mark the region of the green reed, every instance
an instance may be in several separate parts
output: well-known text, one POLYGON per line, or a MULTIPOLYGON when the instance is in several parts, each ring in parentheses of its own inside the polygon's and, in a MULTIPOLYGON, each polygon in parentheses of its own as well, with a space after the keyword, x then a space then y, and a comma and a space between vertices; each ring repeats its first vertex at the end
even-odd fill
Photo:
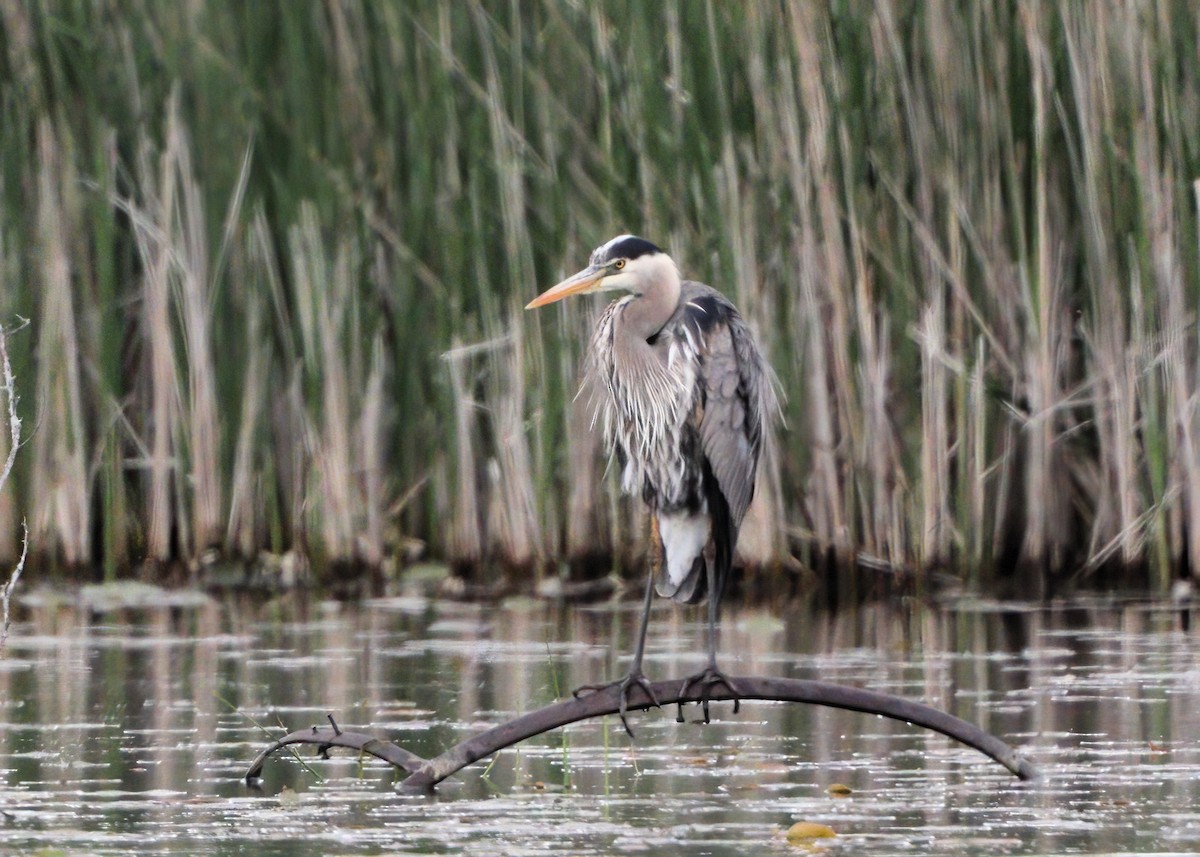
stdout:
POLYGON ((33 0, 0 5, 0 315, 33 323, 9 340, 31 440, 0 511, 6 549, 24 509, 36 553, 64 565, 101 564, 109 576, 147 561, 153 568, 217 553, 243 557, 294 550, 338 564, 388 565, 414 537, 459 566, 541 574, 559 560, 639 562, 645 513, 618 495, 575 389, 594 304, 524 314, 527 299, 584 262, 591 247, 623 230, 647 235, 674 254, 687 274, 725 289, 759 332, 786 394, 786 430, 778 434, 743 547, 752 563, 775 567, 787 556, 914 571, 945 568, 979 583, 1023 567, 1043 582, 1121 570, 1162 588, 1175 567, 1200 561, 1200 425, 1195 421, 1199 84, 1197 13, 1189 3, 981 4, 628 2, 152 4, 33 0))

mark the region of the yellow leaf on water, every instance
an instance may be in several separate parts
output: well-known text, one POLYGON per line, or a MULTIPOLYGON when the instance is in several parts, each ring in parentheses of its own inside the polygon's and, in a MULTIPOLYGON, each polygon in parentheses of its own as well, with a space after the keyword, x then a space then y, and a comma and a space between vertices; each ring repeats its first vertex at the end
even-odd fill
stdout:
POLYGON ((786 838, 789 843, 796 844, 804 844, 812 840, 836 837, 835 831, 826 825, 812 822, 796 822, 787 831, 786 838))
POLYGON ((853 793, 850 787, 840 783, 832 784, 826 789, 827 793, 833 796, 847 796, 853 793))

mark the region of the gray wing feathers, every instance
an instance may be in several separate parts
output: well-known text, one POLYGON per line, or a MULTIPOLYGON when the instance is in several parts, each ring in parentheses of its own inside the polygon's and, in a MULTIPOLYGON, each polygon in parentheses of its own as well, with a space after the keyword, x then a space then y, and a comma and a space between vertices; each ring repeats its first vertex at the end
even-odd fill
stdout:
POLYGON ((730 329, 722 325, 713 330, 706 341, 708 353, 704 361, 705 401, 700 427, 702 448, 727 502, 734 525, 739 526, 752 499, 759 441, 758 432, 754 430, 755 419, 749 412, 749 404, 742 392, 742 377, 730 329))
POLYGON ((757 464, 762 445, 763 426, 773 394, 765 365, 745 324, 733 308, 721 299, 728 309, 720 323, 713 324, 704 335, 701 344, 704 402, 699 426, 702 449, 727 501, 734 526, 739 527, 754 495, 757 464))

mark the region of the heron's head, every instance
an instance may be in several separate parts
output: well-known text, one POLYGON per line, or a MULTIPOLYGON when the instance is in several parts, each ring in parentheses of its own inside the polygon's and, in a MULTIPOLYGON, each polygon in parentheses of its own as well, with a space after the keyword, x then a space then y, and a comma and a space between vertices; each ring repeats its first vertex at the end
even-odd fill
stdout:
POLYGON ((671 277, 678 283, 678 273, 671 258, 654 244, 642 238, 630 235, 619 235, 595 250, 587 267, 542 293, 527 305, 526 309, 541 307, 572 295, 619 289, 643 294, 656 285, 664 285, 671 277))

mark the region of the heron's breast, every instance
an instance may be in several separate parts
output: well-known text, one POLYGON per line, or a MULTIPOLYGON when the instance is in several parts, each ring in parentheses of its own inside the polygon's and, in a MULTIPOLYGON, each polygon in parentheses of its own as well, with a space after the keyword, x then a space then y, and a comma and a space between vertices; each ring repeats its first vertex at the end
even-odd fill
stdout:
POLYGON ((697 377, 695 360, 676 342, 664 342, 652 350, 654 358, 629 365, 618 356, 612 361, 605 427, 610 444, 619 445, 627 461, 621 481, 627 493, 642 493, 647 501, 660 508, 691 506, 698 496, 700 465, 692 416, 695 405, 697 377))

